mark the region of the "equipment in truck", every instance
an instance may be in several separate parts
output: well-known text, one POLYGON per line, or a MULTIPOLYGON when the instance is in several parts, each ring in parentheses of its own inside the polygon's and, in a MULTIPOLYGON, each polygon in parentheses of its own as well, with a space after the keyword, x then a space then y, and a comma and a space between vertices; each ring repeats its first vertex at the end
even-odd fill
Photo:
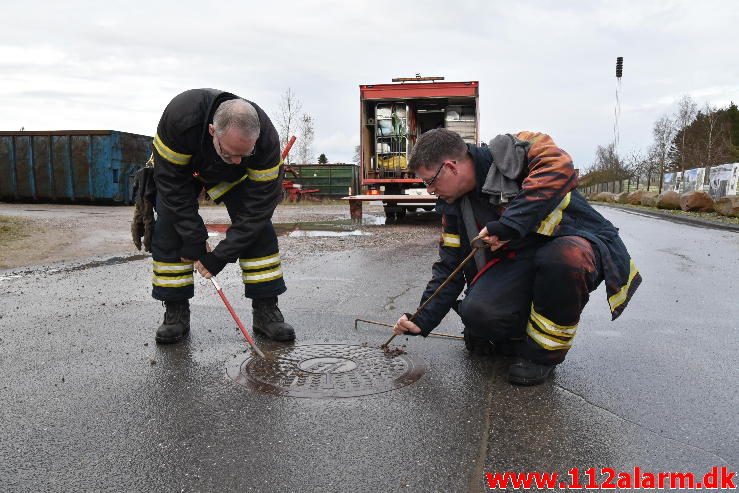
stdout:
POLYGON ((360 158, 361 176, 359 194, 346 198, 354 205, 355 217, 360 214, 357 204, 369 200, 374 193, 384 194, 383 203, 386 216, 389 220, 401 218, 408 212, 421 208, 431 210, 437 198, 428 194, 422 182, 408 168, 409 158, 418 137, 427 131, 437 128, 447 128, 457 133, 468 143, 477 144, 479 140, 479 90, 477 81, 459 82, 445 82, 443 77, 418 77, 394 78, 393 83, 360 85, 360 158), (419 193, 426 198, 426 202, 419 203, 419 193), (403 200, 406 195, 413 195, 413 201, 403 200))

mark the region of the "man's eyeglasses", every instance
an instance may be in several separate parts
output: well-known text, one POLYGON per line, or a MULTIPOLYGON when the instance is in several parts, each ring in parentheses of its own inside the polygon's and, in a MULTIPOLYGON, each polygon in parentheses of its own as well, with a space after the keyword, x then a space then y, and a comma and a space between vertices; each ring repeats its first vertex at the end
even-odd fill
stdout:
POLYGON ((214 140, 217 144, 218 148, 218 155, 225 160, 229 160, 237 156, 240 159, 244 159, 250 157, 254 155, 256 146, 247 154, 241 155, 235 155, 227 154, 222 151, 222 148, 220 143, 220 139, 217 138, 216 134, 213 134, 214 140))
MULTIPOLYGON (((437 179, 441 171, 445 166, 446 162, 444 162, 438 169, 434 175, 431 179, 427 181, 422 179, 422 182, 427 188, 433 185, 437 179)), ((456 163, 456 161, 451 161, 452 163, 456 163)))

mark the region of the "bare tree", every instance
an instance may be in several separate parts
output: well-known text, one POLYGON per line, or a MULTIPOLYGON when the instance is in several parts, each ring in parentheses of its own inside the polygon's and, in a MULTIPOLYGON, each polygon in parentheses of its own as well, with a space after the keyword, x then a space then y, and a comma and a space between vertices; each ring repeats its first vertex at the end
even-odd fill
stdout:
POLYGON ((658 184, 661 184, 661 172, 660 161, 657 152, 655 151, 656 147, 653 145, 648 148, 642 166, 642 176, 646 175, 647 183, 647 191, 651 186, 652 178, 657 178, 658 184))
POLYGON ((712 152, 715 139, 718 132, 719 117, 719 113, 716 108, 707 103, 706 104, 704 110, 707 125, 706 152, 706 166, 710 167, 713 165, 712 152))
POLYGON ((355 145, 353 160, 354 163, 358 163, 360 162, 361 154, 361 145, 357 145, 356 147, 355 145))
POLYGON ((628 173, 624 167, 623 163, 616 150, 615 142, 604 147, 599 145, 596 150, 595 167, 604 173, 606 179, 611 180, 615 180, 626 177, 628 173))
MULTIPOLYGON (((579 181, 581 186, 588 186, 612 182, 620 182, 629 177, 629 172, 616 151, 615 142, 605 146, 597 146, 596 151, 595 159, 593 164, 588 171, 579 181)), ((619 190, 621 186, 619 183, 619 190)))
POLYGON ((659 172, 659 191, 662 191, 664 173, 668 165, 670 153, 675 132, 675 123, 667 116, 663 116, 655 122, 652 132, 654 140, 650 150, 650 154, 659 172))
POLYGON ((303 114, 298 123, 298 130, 299 134, 298 141, 298 150, 297 154, 299 162, 304 163, 313 163, 313 154, 312 147, 314 139, 314 126, 312 117, 307 114, 303 114))
MULTIPOLYGON (((298 116, 302 108, 302 104, 298 99, 293 91, 289 87, 282 96, 280 101, 277 118, 277 127, 279 135, 281 148, 285 147, 292 133, 296 131, 298 116)), ((289 154, 287 160, 288 165, 291 162, 289 154)))
POLYGON ((646 178, 647 184, 647 188, 649 188, 650 180, 652 171, 651 171, 648 158, 642 151, 634 149, 625 157, 623 165, 624 169, 628 172, 628 183, 627 188, 629 188, 632 180, 636 180, 636 187, 637 189, 642 178, 646 178))
POLYGON ((710 168, 716 165, 733 161, 731 139, 731 125, 729 119, 729 109, 719 109, 707 103, 704 108, 698 115, 694 124, 699 137, 696 142, 695 150, 698 155, 695 162, 706 168, 705 183, 708 183, 710 175, 710 168))
POLYGON ((680 137, 677 146, 677 161, 682 172, 686 169, 687 157, 687 149, 686 145, 688 128, 695 119, 697 114, 697 104, 689 95, 685 95, 680 99, 675 117, 676 132, 680 137))

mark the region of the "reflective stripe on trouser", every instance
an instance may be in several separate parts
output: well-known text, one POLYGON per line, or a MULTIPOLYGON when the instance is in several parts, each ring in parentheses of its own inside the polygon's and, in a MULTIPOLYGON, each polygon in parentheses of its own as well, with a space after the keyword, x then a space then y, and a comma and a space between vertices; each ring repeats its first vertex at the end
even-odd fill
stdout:
MULTIPOLYGON (((277 296, 285 292, 286 288, 281 267, 277 236, 271 221, 267 221, 265 227, 254 235, 253 239, 248 246, 239 253, 239 265, 241 269, 245 292, 245 296, 252 299, 269 298, 277 296)), ((231 190, 223 196, 223 202, 226 206, 230 217, 238 217, 243 207, 243 195, 246 191, 243 183, 231 190)))
POLYGON ((239 259, 239 264, 242 271, 242 278, 245 288, 245 296, 251 298, 262 298, 274 296, 285 291, 285 286, 279 252, 269 255, 258 257, 247 257, 239 259))
POLYGON ((526 333, 531 340, 544 349, 549 350, 569 350, 572 346, 573 339, 576 333, 577 325, 565 326, 557 324, 537 312, 532 304, 526 333))
POLYGON ((283 275, 276 233, 271 222, 260 233, 258 237, 248 249, 241 254, 239 260, 246 298, 257 299, 277 296, 287 291, 283 275))
POLYGON ((164 294, 164 301, 188 298, 192 297, 194 283, 193 262, 162 262, 154 260, 152 265, 153 269, 153 273, 152 284, 155 291, 157 290, 164 294))
POLYGON ((554 364, 562 362, 573 344, 581 314, 589 299, 589 293, 596 289, 601 282, 600 265, 594 248, 588 240, 575 236, 557 237, 540 248, 534 258, 536 273, 534 281, 533 298, 527 324, 525 341, 518 350, 524 358, 541 363, 554 364))
POLYGON ((152 297, 161 301, 179 301, 189 299, 194 296, 194 278, 192 262, 182 262, 180 255, 182 244, 179 234, 175 230, 173 221, 159 210, 155 223, 152 238, 153 277, 152 282, 152 297))

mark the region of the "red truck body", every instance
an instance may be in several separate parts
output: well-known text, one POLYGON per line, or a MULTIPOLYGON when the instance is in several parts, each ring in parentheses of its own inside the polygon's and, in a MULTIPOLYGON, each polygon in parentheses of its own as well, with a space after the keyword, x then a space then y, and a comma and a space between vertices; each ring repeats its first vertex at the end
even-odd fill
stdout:
MULTIPOLYGON (((405 79, 399 83, 360 85, 360 153, 362 193, 378 193, 388 195, 419 194, 426 193, 421 181, 408 170, 408 159, 417 139, 422 133, 435 128, 448 128, 460 134, 466 142, 477 144, 479 140, 479 85, 477 81, 459 82, 443 82, 435 80, 424 82, 405 79)), ((390 212, 400 213, 405 211, 402 205, 397 204, 390 212)))

